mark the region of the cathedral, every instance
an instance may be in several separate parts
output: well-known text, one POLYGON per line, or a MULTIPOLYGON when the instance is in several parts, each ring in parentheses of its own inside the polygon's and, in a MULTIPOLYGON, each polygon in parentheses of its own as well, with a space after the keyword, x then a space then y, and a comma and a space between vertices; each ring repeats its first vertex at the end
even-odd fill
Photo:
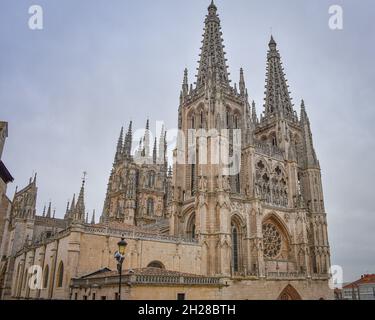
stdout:
POLYGON ((167 129, 162 127, 159 138, 151 141, 150 126, 147 119, 144 136, 140 141, 134 141, 132 122, 120 131, 100 221, 96 224, 95 211, 90 219, 85 209, 85 178, 77 195, 67 205, 64 218, 57 218, 50 204, 38 215, 36 208, 37 190, 37 175, 33 176, 24 188, 16 191, 12 199, 6 199, 10 209, 1 211, 3 224, 0 251, 0 298, 5 299, 56 299, 95 300, 118 299, 119 277, 114 257, 119 239, 125 238, 127 243, 122 276, 123 290, 122 299, 239 300, 267 299, 272 300, 333 299, 333 291, 329 288, 330 253, 319 160, 315 153, 309 119, 304 101, 301 102, 299 115, 293 105, 276 41, 272 36, 268 44, 264 111, 258 116, 255 104, 249 97, 243 70, 239 71, 239 83, 232 84, 225 55, 218 9, 212 0, 206 17, 196 82, 189 83, 188 69, 184 71, 178 110, 178 136, 172 159, 167 158, 167 129))

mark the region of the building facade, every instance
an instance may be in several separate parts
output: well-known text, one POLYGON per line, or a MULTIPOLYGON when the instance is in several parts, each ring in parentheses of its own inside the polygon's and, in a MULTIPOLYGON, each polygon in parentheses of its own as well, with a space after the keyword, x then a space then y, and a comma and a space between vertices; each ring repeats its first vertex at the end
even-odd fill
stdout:
POLYGON ((361 276, 361 278, 351 283, 344 285, 341 291, 341 295, 339 295, 340 300, 375 300, 375 274, 366 274, 361 276))
POLYGON ((315 153, 309 119, 303 100, 299 117, 292 102, 276 42, 271 36, 267 57, 266 94, 263 114, 257 116, 255 103, 250 101, 243 70, 238 84, 231 85, 224 49, 220 21, 214 2, 208 6, 196 83, 190 85, 187 69, 184 73, 178 112, 178 134, 173 168, 169 168, 166 153, 166 130, 162 128, 159 140, 150 141, 149 124, 147 120, 144 137, 134 146, 131 122, 126 134, 121 129, 100 223, 89 222, 84 203, 84 180, 77 200, 68 204, 64 219, 54 218, 49 205, 48 212, 40 215, 36 214, 35 201, 37 193, 36 178, 14 196, 7 234, 3 239, 5 246, 3 298, 66 299, 112 299, 116 298, 118 279, 114 255, 119 238, 123 235, 129 243, 124 265, 126 281, 125 299, 332 299, 333 292, 328 285, 330 262, 330 252, 319 161, 315 153), (35 281, 33 270, 31 266, 39 266, 41 276, 35 281))

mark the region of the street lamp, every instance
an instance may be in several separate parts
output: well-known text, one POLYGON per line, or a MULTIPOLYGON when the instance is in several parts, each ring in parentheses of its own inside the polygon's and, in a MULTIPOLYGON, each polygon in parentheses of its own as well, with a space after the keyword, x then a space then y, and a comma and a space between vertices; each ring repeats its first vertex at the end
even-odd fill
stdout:
POLYGON ((121 240, 117 243, 118 247, 118 251, 116 251, 115 256, 114 256, 117 261, 117 269, 119 273, 119 287, 118 300, 121 300, 121 295, 122 275, 122 267, 125 257, 125 255, 127 244, 124 237, 122 236, 121 240))

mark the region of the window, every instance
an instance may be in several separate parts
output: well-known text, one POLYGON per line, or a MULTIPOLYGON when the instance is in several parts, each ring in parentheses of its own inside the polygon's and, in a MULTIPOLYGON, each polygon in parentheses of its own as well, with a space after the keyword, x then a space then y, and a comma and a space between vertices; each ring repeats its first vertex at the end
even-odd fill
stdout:
POLYGON ((267 223, 263 225, 263 238, 264 254, 266 258, 273 259, 277 258, 280 254, 281 253, 282 239, 278 229, 277 230, 276 226, 270 223, 267 223))
POLYGON ((239 270, 239 245, 238 230, 236 226, 232 225, 232 254, 233 270, 234 272, 238 272, 239 270))
POLYGON ((101 300, 106 300, 106 296, 101 296, 101 300))
POLYGON ((96 293, 92 293, 92 300, 96 300, 96 293))
POLYGON ((165 269, 164 265, 159 261, 154 261, 150 263, 149 263, 147 267, 148 268, 154 268, 165 269))
POLYGON ((150 197, 147 201, 147 215, 149 216, 153 216, 154 214, 154 200, 151 198, 150 197))
POLYGON ((26 285, 28 274, 27 269, 24 274, 22 287, 23 291, 26 287, 26 285))
POLYGON ((151 171, 150 171, 148 175, 148 186, 149 188, 153 188, 155 183, 155 172, 151 171))
POLYGON ((192 164, 191 167, 191 194, 194 195, 195 191, 195 164, 192 164))
POLYGON ((83 298, 83 300, 88 300, 87 297, 88 299, 87 295, 84 295, 83 298))
POLYGON ((177 299, 178 301, 182 301, 185 300, 185 293, 178 293, 177 295, 177 299))
POLYGON ((192 240, 196 239, 196 219, 195 213, 192 213, 190 217, 187 224, 187 229, 186 231, 188 239, 192 240))
POLYGON ((58 268, 57 277, 57 287, 59 288, 63 287, 64 268, 63 262, 61 261, 58 268))
POLYGON ((74 296, 74 300, 77 300, 78 298, 78 293, 76 292, 74 296))
POLYGON ((116 291, 115 296, 115 300, 119 300, 119 295, 116 291))
POLYGON ((49 266, 47 265, 44 270, 43 286, 44 289, 47 288, 48 284, 49 272, 49 266))

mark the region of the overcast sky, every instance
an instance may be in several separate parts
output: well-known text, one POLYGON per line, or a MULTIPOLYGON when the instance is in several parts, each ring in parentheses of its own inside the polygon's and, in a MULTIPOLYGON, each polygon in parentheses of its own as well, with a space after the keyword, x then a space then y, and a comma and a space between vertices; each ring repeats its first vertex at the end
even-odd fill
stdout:
MULTIPOLYGON (((101 212, 120 128, 132 119, 137 129, 143 127, 148 116, 154 129, 156 120, 165 122, 168 128, 176 128, 179 97, 184 67, 189 69, 189 80, 193 82, 202 38, 203 23, 209 0, 139 0, 135 1, 115 0, 96 1, 82 0, 32 0, 2 0, 0 23, 0 120, 9 122, 9 135, 2 158, 16 180, 9 186, 8 194, 12 199, 15 187, 23 188, 34 171, 38 172, 38 213, 51 200, 59 217, 63 216, 67 201, 79 190, 83 171, 87 171, 86 210, 101 212), (34 32, 28 28, 28 9, 31 4, 40 4, 44 11, 44 30, 34 32)), ((292 0, 282 1, 217 0, 232 81, 238 82, 239 68, 243 66, 250 97, 256 101, 258 113, 263 111, 266 57, 271 29, 279 48, 293 99, 299 112, 300 99, 304 98, 311 122, 316 150, 321 163, 333 264, 343 265, 345 280, 352 280, 364 273, 375 273, 375 211, 374 207, 375 159, 375 112, 374 27, 375 7, 372 0, 350 1, 327 0, 311 1, 292 0), (335 4, 341 5, 344 11, 344 30, 334 31, 328 27, 329 7, 335 4)))

